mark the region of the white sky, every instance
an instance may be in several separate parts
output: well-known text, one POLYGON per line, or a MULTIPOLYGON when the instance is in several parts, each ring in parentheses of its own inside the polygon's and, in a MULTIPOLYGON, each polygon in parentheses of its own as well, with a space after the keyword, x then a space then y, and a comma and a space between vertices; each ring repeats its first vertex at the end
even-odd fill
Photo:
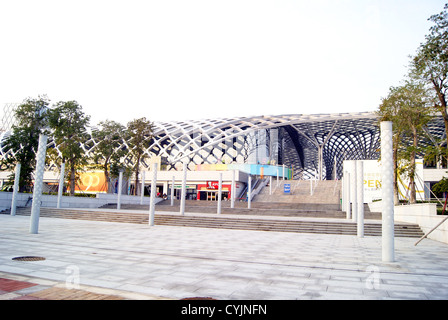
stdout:
POLYGON ((125 124, 130 120, 144 116, 153 121, 186 120, 219 117, 262 115, 333 113, 376 110, 391 85, 398 85, 406 73, 410 55, 414 54, 430 27, 429 16, 442 12, 445 0, 191 0, 0 0, 0 113, 5 103, 21 102, 24 98, 47 94, 54 103, 61 100, 77 100, 92 118, 91 125, 108 118, 125 124))

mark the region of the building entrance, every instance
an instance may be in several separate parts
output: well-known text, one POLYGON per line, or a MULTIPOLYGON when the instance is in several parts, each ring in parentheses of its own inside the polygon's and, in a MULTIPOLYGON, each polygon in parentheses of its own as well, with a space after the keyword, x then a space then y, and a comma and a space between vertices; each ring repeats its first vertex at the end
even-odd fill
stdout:
MULTIPOLYGON (((197 193, 196 189, 186 189, 186 200, 197 200, 197 193)), ((183 190, 175 188, 177 189, 174 190, 175 198, 176 199, 180 200, 181 199, 181 195, 182 191, 183 190)))
MULTIPOLYGON (((218 191, 210 190, 206 190, 208 191, 199 191, 199 200, 212 201, 217 201, 218 199, 218 191)), ((222 191, 222 199, 220 200, 225 200, 229 199, 229 192, 227 191, 222 191)))

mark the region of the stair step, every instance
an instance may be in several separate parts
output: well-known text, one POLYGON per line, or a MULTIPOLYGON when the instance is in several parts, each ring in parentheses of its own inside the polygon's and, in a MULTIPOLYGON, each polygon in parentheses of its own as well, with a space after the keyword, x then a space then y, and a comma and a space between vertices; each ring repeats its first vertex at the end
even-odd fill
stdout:
POLYGON ((318 181, 313 183, 314 190, 312 195, 310 195, 310 180, 285 180, 287 181, 272 182, 272 195, 269 194, 270 190, 269 186, 264 187, 254 199, 255 202, 268 203, 275 201, 276 202, 299 204, 331 204, 339 206, 342 187, 341 181, 329 180, 318 181), (284 194, 284 184, 290 184, 291 188, 291 194, 284 194))
MULTIPOLYGON (((155 225, 213 228, 244 230, 307 233, 333 234, 356 235, 357 231, 356 223, 348 222, 308 221, 277 220, 254 218, 247 219, 243 218, 213 217, 187 216, 163 214, 164 215, 155 215, 155 225)), ((143 224, 148 223, 149 213, 133 213, 113 211, 105 212, 82 210, 59 209, 49 208, 41 208, 40 217, 72 219, 100 221, 143 224)), ((395 236, 400 237, 410 237, 417 238, 423 236, 423 233, 418 225, 406 224, 395 224, 395 236)), ((365 223, 365 236, 381 236, 382 228, 381 224, 377 223, 365 223)), ((17 208, 16 215, 31 215, 31 208, 17 208)))

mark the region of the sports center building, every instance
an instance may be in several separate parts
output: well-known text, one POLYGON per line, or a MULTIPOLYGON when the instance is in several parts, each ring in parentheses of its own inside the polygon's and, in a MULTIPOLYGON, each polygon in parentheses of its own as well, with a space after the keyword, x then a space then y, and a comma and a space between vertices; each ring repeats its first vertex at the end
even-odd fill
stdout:
MULTIPOLYGON (((152 163, 157 163, 159 168, 158 185, 158 192, 168 194, 175 178, 174 188, 180 188, 179 184, 182 179, 182 168, 185 163, 188 170, 187 187, 189 199, 215 200, 216 194, 217 172, 223 172, 223 185, 224 197, 228 197, 232 191, 230 184, 232 171, 236 171, 236 191, 241 195, 250 177, 264 178, 270 176, 280 179, 307 180, 340 180, 343 174, 343 161, 348 160, 378 160, 380 153, 380 136, 378 118, 374 112, 305 115, 301 114, 243 117, 186 121, 154 122, 154 136, 149 147, 145 152, 146 156, 142 163, 142 171, 145 175, 145 186, 149 185, 151 176, 149 172, 152 163)), ((421 137, 421 144, 432 144, 445 138, 445 130, 442 118, 437 115, 425 129, 426 134, 421 137)), ((0 159, 14 155, 14 150, 4 150, 2 141, 9 135, 13 120, 10 106, 6 106, 0 129, 0 159)), ((97 178, 90 172, 90 178, 86 178, 84 191, 104 191, 100 173, 97 178)), ((48 184, 55 183, 59 180, 54 166, 48 166, 44 181, 48 184)), ((93 152, 98 142, 91 136, 82 146, 87 154, 93 152)), ((10 173, 0 172, 0 183, 4 183, 10 173)), ((59 148, 49 137, 48 148, 59 148)), ((132 165, 131 158, 123 157, 122 162, 132 165)), ((122 147, 127 148, 126 140, 122 147)), ((91 127, 90 132, 97 129, 91 127)))

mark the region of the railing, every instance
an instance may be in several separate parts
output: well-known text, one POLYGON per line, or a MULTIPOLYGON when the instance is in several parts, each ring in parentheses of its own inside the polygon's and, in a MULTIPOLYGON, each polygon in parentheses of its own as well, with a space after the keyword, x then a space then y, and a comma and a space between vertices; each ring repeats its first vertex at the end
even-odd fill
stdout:
POLYGON ((416 246, 424 239, 428 237, 429 235, 430 234, 443 224, 444 222, 448 220, 448 217, 447 217, 441 221, 441 222, 428 232, 422 237, 414 244, 416 246))
POLYGON ((255 183, 254 183, 250 194, 251 196, 251 200, 253 200, 255 196, 259 194, 262 189, 266 186, 269 180, 266 178, 262 179, 256 179, 255 183))
MULTIPOLYGON (((446 221, 448 220, 448 217, 447 217, 444 219, 432 229, 428 232, 414 244, 416 246, 424 239, 428 237, 430 233, 431 234, 434 231, 446 221)), ((445 201, 443 207, 442 215, 444 214, 447 206, 447 198, 445 198, 445 201)))

